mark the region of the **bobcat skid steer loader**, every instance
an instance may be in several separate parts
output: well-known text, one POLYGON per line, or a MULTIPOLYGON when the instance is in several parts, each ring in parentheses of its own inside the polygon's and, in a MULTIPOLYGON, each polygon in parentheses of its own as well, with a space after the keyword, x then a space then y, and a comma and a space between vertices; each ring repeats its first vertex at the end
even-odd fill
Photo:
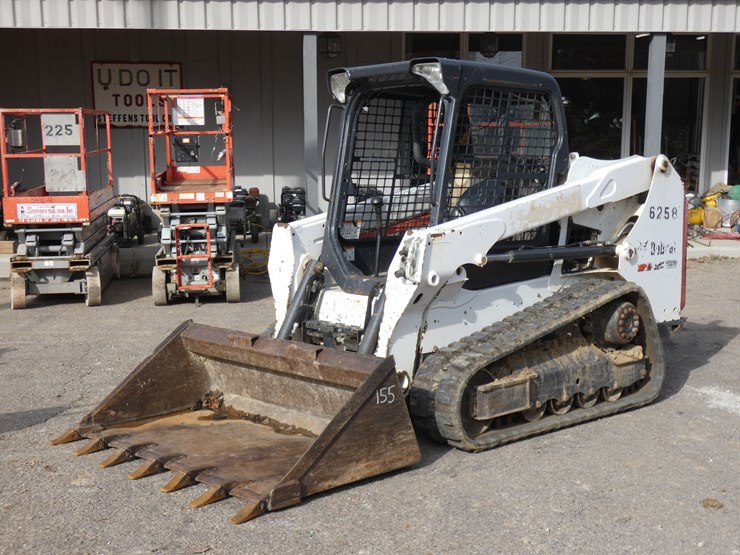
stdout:
POLYGON ((665 156, 604 161, 569 154, 562 100, 555 79, 538 72, 446 59, 419 60, 330 71, 328 86, 342 111, 341 132, 328 213, 280 224, 274 229, 269 267, 276 312, 275 337, 258 336, 188 323, 179 328, 80 424, 55 441, 91 440, 77 454, 116 448, 103 467, 136 458, 145 460, 132 479, 171 469, 175 474, 162 491, 172 491, 198 481, 210 487, 192 505, 199 506, 231 495, 246 500, 245 508, 231 520, 238 523, 299 502, 304 496, 417 463, 419 452, 411 422, 441 441, 474 452, 647 404, 658 395, 666 371, 658 325, 676 325, 683 301, 685 205, 681 180, 665 156))

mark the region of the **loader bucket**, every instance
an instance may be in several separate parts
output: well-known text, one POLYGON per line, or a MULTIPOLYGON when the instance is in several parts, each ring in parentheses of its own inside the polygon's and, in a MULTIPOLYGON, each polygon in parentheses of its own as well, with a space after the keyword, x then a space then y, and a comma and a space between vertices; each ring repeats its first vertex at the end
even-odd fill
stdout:
POLYGON ((99 465, 105 467, 139 458, 145 462, 128 477, 135 479, 168 470, 175 473, 161 491, 174 491, 198 482, 209 488, 190 504, 196 508, 232 495, 247 503, 230 521, 239 524, 268 512, 297 504, 305 496, 414 464, 420 460, 420 453, 391 357, 384 359, 185 322, 177 329, 78 425, 50 443, 57 444, 88 438, 89 442, 74 453, 78 456, 113 447, 113 454, 99 465))

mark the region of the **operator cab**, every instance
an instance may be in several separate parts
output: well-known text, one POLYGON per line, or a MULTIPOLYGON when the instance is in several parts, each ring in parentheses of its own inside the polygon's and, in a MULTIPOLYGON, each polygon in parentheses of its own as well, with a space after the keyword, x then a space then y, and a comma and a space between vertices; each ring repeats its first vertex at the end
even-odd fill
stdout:
MULTIPOLYGON (((335 174, 335 186, 321 259, 343 290, 366 293, 379 285, 406 232, 453 220, 549 188, 567 168, 567 145, 559 89, 550 75, 498 66, 485 66, 456 60, 422 59, 370 67, 333 70, 328 77, 335 99, 346 105, 342 125, 342 139, 335 174)), ((557 244, 558 226, 554 223, 497 244, 493 250, 557 244)), ((494 264, 486 268, 470 268, 468 288, 480 288, 499 284, 507 279, 494 264)), ((543 275, 550 271, 552 262, 521 265, 512 280, 522 280, 522 274, 543 275)))

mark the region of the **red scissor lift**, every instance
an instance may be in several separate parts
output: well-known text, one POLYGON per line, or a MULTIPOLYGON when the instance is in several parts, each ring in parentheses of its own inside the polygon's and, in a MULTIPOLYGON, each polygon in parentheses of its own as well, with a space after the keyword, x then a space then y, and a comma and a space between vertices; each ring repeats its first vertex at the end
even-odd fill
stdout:
POLYGON ((113 276, 119 272, 117 247, 107 229, 107 211, 114 203, 109 114, 82 108, 70 109, 0 109, 0 149, 4 195, 3 199, 4 225, 12 229, 18 238, 17 252, 11 259, 11 308, 16 309, 25 308, 27 295, 70 293, 84 295, 89 306, 99 305, 102 300, 102 290, 113 276))
POLYGON ((148 95, 151 204, 158 212, 162 221, 161 246, 155 260, 152 279, 154 305, 164 305, 173 297, 226 293, 227 302, 240 302, 239 254, 236 248, 236 229, 245 227, 244 204, 234 202, 234 182, 231 105, 228 88, 212 89, 148 89, 148 95), (207 153, 201 157, 201 149, 207 153))

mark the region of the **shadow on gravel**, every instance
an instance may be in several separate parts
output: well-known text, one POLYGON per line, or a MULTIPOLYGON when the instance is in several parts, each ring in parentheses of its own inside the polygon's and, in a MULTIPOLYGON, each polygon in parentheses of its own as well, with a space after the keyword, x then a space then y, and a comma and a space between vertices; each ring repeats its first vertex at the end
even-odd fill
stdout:
MULTIPOLYGON (((150 278, 140 277, 124 277, 111 281, 103 293, 103 305, 116 305, 134 301, 141 298, 150 298, 152 294, 150 278)), ((265 276, 249 276, 241 279, 241 302, 247 302, 259 300, 272 296, 269 284, 269 279, 265 276)), ((226 303, 224 295, 204 295, 199 298, 199 302, 203 304, 220 303, 226 303)), ((193 297, 178 297, 170 300, 169 304, 176 305, 182 303, 186 304, 195 302, 193 297)))
POLYGON ((57 415, 66 410, 69 407, 61 406, 25 411, 20 411, 9 413, 0 414, 0 434, 16 431, 40 424, 57 415))
POLYGON ((707 364, 713 357, 740 334, 740 328, 724 326, 717 320, 705 324, 687 322, 683 329, 664 343, 664 349, 666 360, 666 378, 661 393, 656 402, 667 399, 679 392, 687 382, 691 373, 707 364))
POLYGON ((121 277, 110 282, 103 292, 103 305, 115 305, 122 304, 146 297, 151 297, 151 278, 137 277, 125 278, 127 277, 121 277))
MULTIPOLYGON (((6 354, 12 352, 16 350, 15 348, 7 347, 3 347, 5 348, 0 348, 0 358, 1 358, 6 354)), ((0 366, 1 366, 5 364, 4 362, 0 362, 0 366)))

